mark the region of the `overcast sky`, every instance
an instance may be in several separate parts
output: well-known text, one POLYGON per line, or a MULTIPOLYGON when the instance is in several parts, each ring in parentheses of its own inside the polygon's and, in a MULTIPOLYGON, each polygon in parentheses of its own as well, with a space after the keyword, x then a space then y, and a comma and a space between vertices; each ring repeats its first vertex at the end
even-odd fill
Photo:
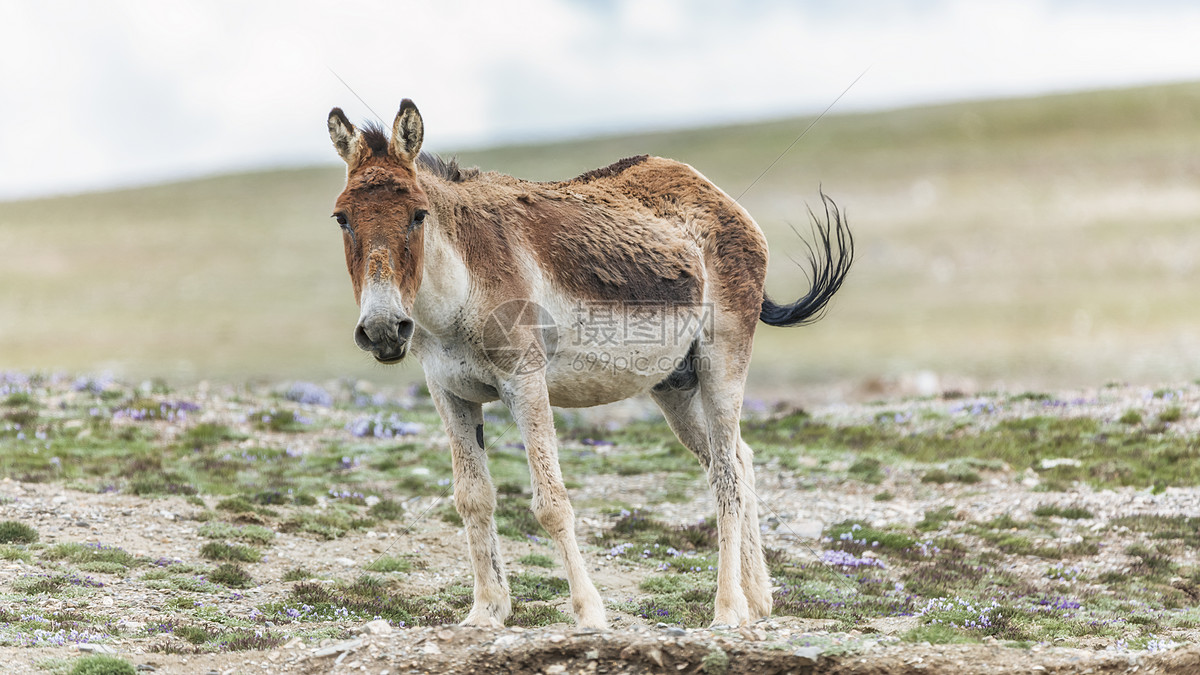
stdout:
POLYGON ((1014 95, 1200 78, 1200 3, 1162 0, 1118 1, 1051 0, 826 2, 822 0, 727 2, 655 0, 612 2, 545 0, 394 2, 369 3, 301 0, 275 3, 194 1, 90 2, 0 0, 0 199, 153 182, 236 169, 334 163, 324 121, 330 107, 341 105, 355 122, 378 114, 390 122, 402 97, 414 98, 426 118, 426 147, 443 151, 515 141, 748 120, 820 112, 865 70, 867 74, 838 102, 835 112, 969 98, 1014 95), (363 104, 337 79, 339 75, 367 104, 363 104))

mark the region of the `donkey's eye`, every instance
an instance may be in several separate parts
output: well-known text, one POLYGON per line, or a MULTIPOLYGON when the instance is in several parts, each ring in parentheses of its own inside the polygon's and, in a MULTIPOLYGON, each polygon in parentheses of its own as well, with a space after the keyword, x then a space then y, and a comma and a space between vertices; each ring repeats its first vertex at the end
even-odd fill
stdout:
POLYGON ((414 212, 412 220, 412 226, 414 227, 422 225, 427 213, 425 210, 419 209, 414 212))
POLYGON ((341 227, 345 227, 348 225, 348 221, 344 213, 333 213, 333 217, 337 223, 341 227))

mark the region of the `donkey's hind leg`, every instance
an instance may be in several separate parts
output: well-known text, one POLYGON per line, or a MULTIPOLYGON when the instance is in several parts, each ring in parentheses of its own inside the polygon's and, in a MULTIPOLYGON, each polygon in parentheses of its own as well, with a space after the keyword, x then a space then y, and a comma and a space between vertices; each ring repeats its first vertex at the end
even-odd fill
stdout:
POLYGON ((493 516, 496 501, 483 442, 483 418, 480 404, 463 400, 430 382, 430 394, 445 425, 451 443, 455 505, 466 529, 469 553, 474 573, 474 602, 470 612, 462 624, 484 627, 501 628, 511 611, 510 592, 500 554, 497 532, 493 516))
MULTIPOLYGON (((743 521, 740 552, 742 589, 746 597, 751 621, 771 615, 773 603, 770 587, 770 581, 762 551, 758 517, 757 497, 753 490, 753 475, 752 452, 742 441, 737 456, 742 468, 743 521)), ((707 473, 711 462, 707 425, 700 402, 696 395, 699 389, 693 386, 685 389, 654 389, 651 395, 663 412, 666 419, 681 443, 695 454, 707 473)))
POLYGON ((762 546, 759 517, 758 500, 753 462, 753 450, 743 441, 739 440, 738 458, 743 467, 743 494, 745 498, 741 555, 742 569, 742 582, 747 598, 752 621, 770 616, 773 608, 773 601, 770 578, 762 546))
POLYGON ((742 533, 745 514, 745 480, 742 462, 738 461, 739 420, 742 409, 741 387, 728 386, 723 368, 718 368, 719 372, 711 372, 712 366, 707 364, 700 372, 700 395, 701 409, 708 424, 708 446, 709 452, 708 483, 716 502, 716 538, 719 548, 716 564, 716 602, 713 625, 738 626, 750 621, 750 608, 742 587, 742 533))

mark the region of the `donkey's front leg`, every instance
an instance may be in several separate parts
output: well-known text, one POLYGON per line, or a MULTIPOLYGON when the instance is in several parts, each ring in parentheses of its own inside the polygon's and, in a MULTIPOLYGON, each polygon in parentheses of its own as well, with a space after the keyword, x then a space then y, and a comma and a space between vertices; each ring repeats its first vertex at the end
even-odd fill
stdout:
POLYGON ((481 405, 463 400, 430 382, 429 391, 449 435, 452 453, 455 506, 463 521, 467 535, 469 552, 474 574, 474 600, 472 608, 462 625, 501 628, 511 611, 510 592, 500 554, 497 532, 493 517, 496 501, 483 442, 483 422, 481 405))
POLYGON ((502 396, 512 412, 524 439, 531 475, 532 493, 532 509, 537 520, 553 539, 564 562, 571 595, 573 614, 579 627, 603 628, 607 626, 603 604, 599 594, 589 577, 575 537, 574 513, 563 481, 558 459, 555 430, 544 377, 540 373, 520 375, 502 387, 502 396))

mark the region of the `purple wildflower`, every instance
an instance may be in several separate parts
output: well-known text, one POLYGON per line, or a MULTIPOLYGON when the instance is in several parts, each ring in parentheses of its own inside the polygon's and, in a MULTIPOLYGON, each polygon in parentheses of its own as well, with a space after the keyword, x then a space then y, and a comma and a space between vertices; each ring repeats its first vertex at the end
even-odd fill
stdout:
POLYGON ((424 429, 422 424, 403 421, 394 413, 385 417, 381 412, 373 416, 367 416, 361 417, 347 424, 346 429, 353 435, 357 437, 394 438, 392 437, 420 434, 424 429))
POLYGON ((313 383, 305 382, 296 382, 290 387, 285 396, 289 400, 303 404, 327 407, 332 407, 334 402, 332 395, 320 386, 313 383))
POLYGON ((624 556, 622 555, 635 545, 631 542, 627 542, 611 547, 605 554, 606 559, 611 559, 624 556))
POLYGON ((828 565, 853 568, 862 567, 884 567, 883 563, 879 560, 874 558, 859 558, 846 551, 838 550, 828 550, 822 552, 821 558, 822 562, 828 565))
POLYGON ((87 391, 95 395, 100 395, 112 385, 114 384, 114 377, 109 373, 104 373, 95 377, 81 376, 75 379, 72 385, 73 390, 80 392, 87 391))

